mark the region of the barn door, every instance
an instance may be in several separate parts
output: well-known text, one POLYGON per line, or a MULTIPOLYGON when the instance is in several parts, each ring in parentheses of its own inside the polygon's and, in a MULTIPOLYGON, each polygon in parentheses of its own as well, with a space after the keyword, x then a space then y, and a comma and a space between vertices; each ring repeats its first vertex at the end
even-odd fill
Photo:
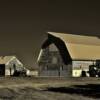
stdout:
POLYGON ((0 64, 0 76, 5 76, 5 65, 4 64, 0 64))

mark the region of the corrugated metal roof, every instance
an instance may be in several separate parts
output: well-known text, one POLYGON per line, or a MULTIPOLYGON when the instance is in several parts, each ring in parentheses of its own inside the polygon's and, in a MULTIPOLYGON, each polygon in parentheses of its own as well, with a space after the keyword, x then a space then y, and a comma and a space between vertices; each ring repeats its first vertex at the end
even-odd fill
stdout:
POLYGON ((50 34, 61 39, 65 42, 69 43, 73 43, 76 44, 74 43, 79 44, 94 45, 100 45, 100 38, 96 36, 90 36, 78 35, 67 33, 61 33, 51 32, 47 32, 50 34))
POLYGON ((99 38, 95 36, 84 36, 80 35, 66 34, 68 33, 64 34, 62 33, 48 32, 50 34, 54 36, 59 38, 64 41, 67 48, 72 59, 81 60, 95 60, 100 59, 100 38, 99 38))

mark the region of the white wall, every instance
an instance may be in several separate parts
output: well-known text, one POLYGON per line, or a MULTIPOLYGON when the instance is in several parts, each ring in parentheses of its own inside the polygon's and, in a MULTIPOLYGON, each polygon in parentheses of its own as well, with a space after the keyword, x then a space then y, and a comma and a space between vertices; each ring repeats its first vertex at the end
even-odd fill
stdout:
POLYGON ((72 70, 72 77, 80 77, 81 75, 82 70, 81 69, 79 70, 72 70))
POLYGON ((10 70, 9 69, 5 69, 5 75, 10 75, 10 70))
POLYGON ((90 61, 72 61, 73 69, 80 69, 85 70, 89 69, 89 65, 94 65, 92 64, 96 62, 90 61))
POLYGON ((28 76, 38 76, 38 71, 33 71, 27 70, 26 73, 28 76))
MULTIPOLYGON (((89 65, 94 65, 92 64, 96 62, 92 61, 72 61, 72 77, 80 77, 81 75, 82 70, 83 71, 87 71, 85 72, 89 71, 89 65)), ((86 74, 88 76, 89 76, 87 72, 86 74)))

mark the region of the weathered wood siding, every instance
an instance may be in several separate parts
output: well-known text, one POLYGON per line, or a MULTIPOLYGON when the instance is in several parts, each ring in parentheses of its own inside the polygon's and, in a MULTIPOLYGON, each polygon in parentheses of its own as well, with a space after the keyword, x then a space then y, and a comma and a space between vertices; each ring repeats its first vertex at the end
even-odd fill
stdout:
POLYGON ((53 76, 57 77, 55 76, 60 77, 60 76, 63 77, 67 77, 72 76, 72 64, 71 63, 67 65, 65 65, 63 61, 59 52, 60 51, 55 50, 57 51, 49 51, 49 48, 47 48, 43 50, 42 57, 39 59, 41 59, 39 63, 39 75, 42 76, 53 76))

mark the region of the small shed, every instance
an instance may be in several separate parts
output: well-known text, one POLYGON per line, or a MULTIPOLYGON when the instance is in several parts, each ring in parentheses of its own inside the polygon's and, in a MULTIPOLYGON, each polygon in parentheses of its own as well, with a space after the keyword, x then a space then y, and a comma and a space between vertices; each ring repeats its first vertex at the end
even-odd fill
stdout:
POLYGON ((34 70, 30 69, 26 69, 26 75, 29 76, 38 76, 38 70, 32 69, 34 70))
POLYGON ((15 70, 18 70, 19 71, 24 69, 23 64, 18 60, 16 56, 1 56, 0 59, 0 76, 13 75, 15 70))

